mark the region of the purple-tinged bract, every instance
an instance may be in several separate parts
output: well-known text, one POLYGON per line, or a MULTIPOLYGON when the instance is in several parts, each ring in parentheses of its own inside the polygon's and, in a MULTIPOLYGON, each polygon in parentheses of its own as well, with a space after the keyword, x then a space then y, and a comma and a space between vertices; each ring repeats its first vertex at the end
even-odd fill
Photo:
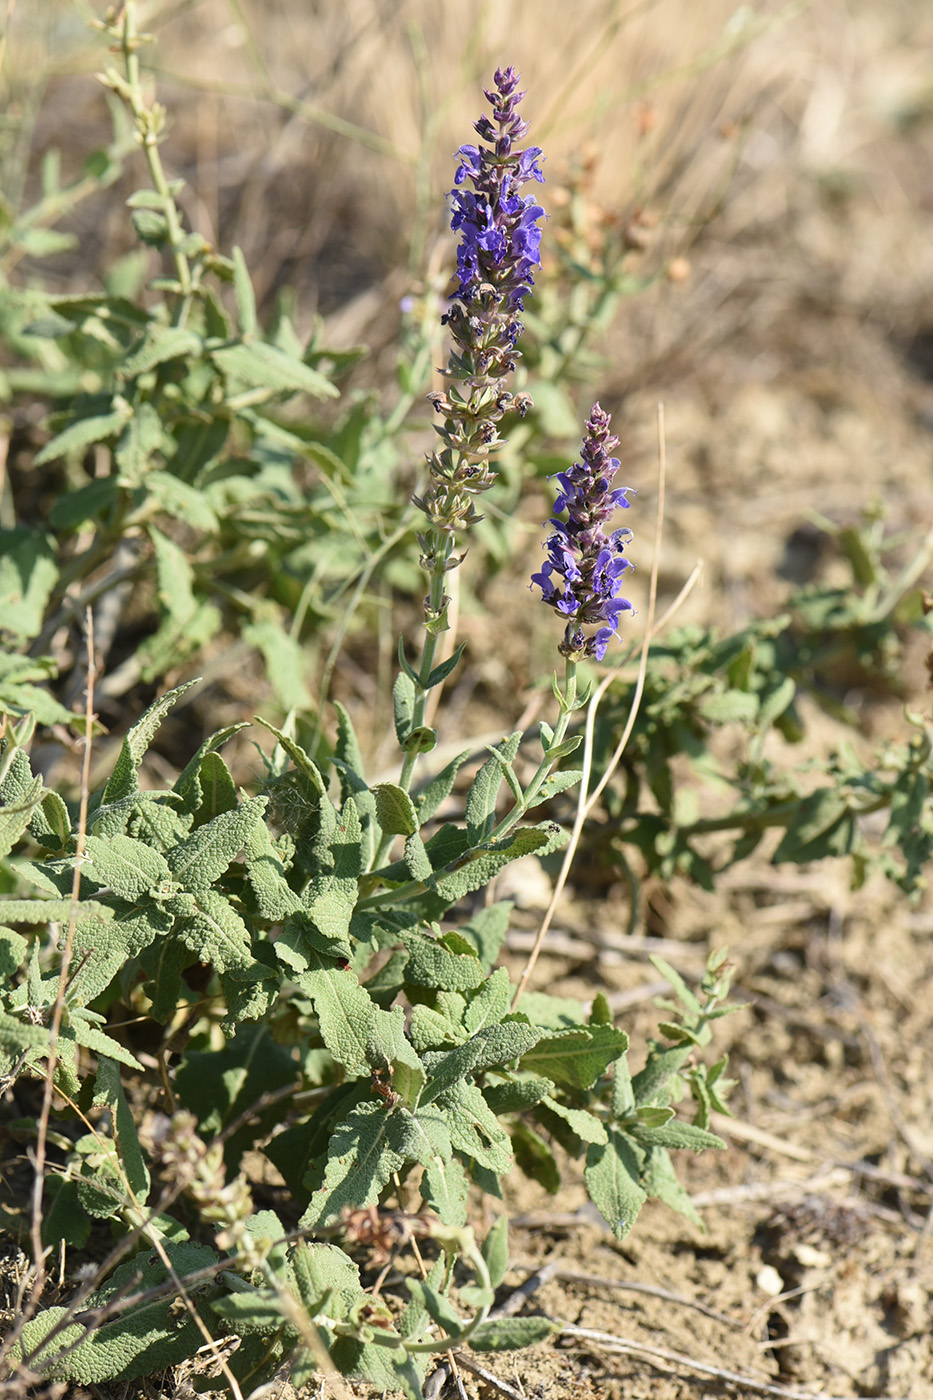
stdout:
POLYGON ((559 651, 573 661, 586 657, 602 660, 622 614, 633 609, 631 603, 619 594, 625 572, 634 567, 624 556, 624 548, 633 535, 624 527, 607 534, 604 528, 618 508, 628 508, 631 488, 613 488, 611 483, 620 464, 611 454, 619 439, 610 435, 611 418, 596 403, 588 420, 579 463, 556 475, 559 486, 554 513, 566 513, 567 520, 550 519, 551 533, 544 544, 548 555, 541 571, 532 576, 532 582, 541 588, 543 601, 568 620, 559 651), (583 629, 595 626, 597 630, 589 634, 583 629))

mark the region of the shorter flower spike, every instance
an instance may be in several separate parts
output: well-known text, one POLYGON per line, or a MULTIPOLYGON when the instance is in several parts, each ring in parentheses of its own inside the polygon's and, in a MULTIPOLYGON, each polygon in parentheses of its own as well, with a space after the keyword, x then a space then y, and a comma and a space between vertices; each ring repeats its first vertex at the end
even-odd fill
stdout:
POLYGON ((532 584, 541 587, 543 601, 568 619, 559 651, 573 662, 587 657, 602 661, 623 612, 633 611, 631 603, 618 594, 625 572, 634 567, 624 556, 624 549, 633 532, 623 527, 607 535, 603 527, 618 508, 628 508, 631 488, 610 488, 620 462, 610 455, 619 438, 610 435, 611 418, 597 403, 593 408, 582 447, 581 461, 555 476, 559 486, 554 514, 566 513, 567 520, 551 518, 552 531, 545 543, 547 558, 541 571, 532 575, 532 584), (597 625, 596 632, 588 635, 583 628, 597 625))

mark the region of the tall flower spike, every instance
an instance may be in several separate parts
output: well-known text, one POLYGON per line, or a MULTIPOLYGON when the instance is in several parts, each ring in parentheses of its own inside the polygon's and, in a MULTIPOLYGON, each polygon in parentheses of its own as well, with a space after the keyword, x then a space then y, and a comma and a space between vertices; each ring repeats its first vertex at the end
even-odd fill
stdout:
POLYGON ((550 519, 551 532, 544 545, 548 556, 541 571, 532 576, 532 584, 542 588, 542 600, 568 619, 559 651, 573 662, 586 657, 602 660, 622 614, 633 607, 619 592, 625 572, 634 567, 624 556, 624 549, 633 532, 623 527, 607 535, 603 528, 618 508, 628 508, 631 488, 610 488, 620 462, 610 455, 619 438, 610 435, 611 418, 595 403, 582 446, 581 461, 555 476, 560 488, 555 501, 555 514, 566 512, 567 520, 550 519), (597 631, 589 636, 583 628, 596 625, 597 631))
POLYGON ((495 480, 489 461, 500 445, 498 423, 510 407, 524 415, 532 401, 526 394, 512 395, 504 385, 520 357, 515 345, 523 327, 519 316, 533 283, 533 271, 539 265, 540 221, 544 212, 533 197, 519 193, 529 181, 543 182, 539 148, 515 149, 529 129, 516 110, 525 94, 517 90, 519 76, 511 66, 496 71, 493 90, 484 89, 493 116, 482 115, 473 125, 483 145, 461 145, 452 198, 451 228, 459 233, 457 287, 445 320, 454 343, 444 376, 463 385, 429 396, 442 420, 436 427, 444 447, 429 456, 430 483, 423 497, 413 498, 435 529, 419 536, 424 568, 437 569, 440 541, 446 537, 446 568, 460 561, 449 554, 452 534, 480 520, 471 498, 489 488, 495 480))

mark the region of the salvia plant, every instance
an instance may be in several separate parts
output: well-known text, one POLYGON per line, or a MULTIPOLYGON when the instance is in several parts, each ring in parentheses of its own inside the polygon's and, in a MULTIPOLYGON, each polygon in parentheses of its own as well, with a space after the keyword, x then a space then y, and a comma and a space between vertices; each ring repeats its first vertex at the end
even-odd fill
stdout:
MULTIPOLYGON (((462 647, 445 654, 451 572, 464 566, 509 426, 532 411, 531 395, 517 387, 522 321, 540 259, 542 151, 529 145, 515 70, 497 70, 472 144, 460 146, 449 212, 459 242, 443 391, 430 395, 438 441, 412 503, 387 500, 422 351, 410 356, 399 408, 381 419, 364 399, 312 430, 306 401, 333 398, 345 363, 318 342, 302 345, 284 309, 263 333, 243 256, 224 257, 186 227, 160 157, 165 114, 144 96, 132 2, 104 23, 124 67, 106 72, 115 120, 114 145, 86 178, 105 184, 139 146, 151 183, 128 200, 138 236, 166 265, 149 287, 63 297, 8 286, 0 300, 5 338, 23 366, 6 369, 5 393, 47 399, 50 435, 31 463, 57 495, 46 522, 2 520, 4 742, 0 759, 0 1075, 23 1109, 15 1130, 35 1169, 27 1208, 4 1207, 0 1226, 30 1257, 1 1356, 23 1386, 128 1384, 201 1355, 195 1386, 245 1396, 287 1372, 295 1385, 334 1371, 416 1398, 438 1353, 523 1347, 544 1340, 560 1325, 545 1316, 497 1316, 495 1299, 510 1259, 503 1182, 518 1166, 554 1193, 577 1161, 593 1203, 620 1239, 652 1196, 700 1224, 671 1154, 723 1147, 709 1121, 726 1107, 725 1058, 706 1060, 715 1021, 729 1010, 730 964, 717 952, 696 989, 659 961, 672 992, 654 1036, 633 1054, 602 993, 589 1006, 517 988, 498 961, 512 911, 491 886, 513 860, 566 847, 565 809, 584 772, 566 763, 581 746, 594 661, 618 664, 586 754, 604 782, 600 818, 584 836, 612 868, 713 879, 704 823, 678 810, 671 766, 675 752, 698 759, 711 726, 744 725, 749 759, 736 774, 735 860, 771 825, 785 827, 778 859, 849 853, 866 865, 860 815, 887 808, 886 870, 911 888, 929 854, 930 746, 924 732, 873 770, 840 757, 818 791, 770 767, 761 748, 771 726, 794 738, 799 689, 819 690, 820 646, 889 674, 918 569, 888 574, 876 521, 844 540, 857 586, 831 595, 799 594, 784 615, 722 640, 694 629, 668 636, 648 664, 644 702, 616 777, 610 757, 636 685, 625 635, 629 489, 616 486, 610 415, 593 405, 577 460, 564 465, 532 590, 557 616, 554 724, 509 734, 478 757, 470 741, 440 766, 430 700, 463 663, 462 647), (90 781, 96 658, 113 642, 120 599, 143 587, 156 599, 158 622, 126 662, 125 685, 156 684, 234 626, 267 660, 279 721, 256 720, 262 773, 250 792, 237 786, 222 752, 246 722, 224 725, 198 745, 171 786, 144 787, 139 774, 163 722, 197 682, 160 687, 96 786, 90 781), (410 583, 416 566, 426 578, 419 656, 400 642, 392 704, 398 777, 372 780, 348 709, 312 712, 299 661, 313 598, 340 639, 381 569, 410 583), (66 799, 35 760, 35 727, 82 722, 85 744, 80 797, 66 799), (52 638, 88 636, 86 716, 74 688, 53 688, 52 638), (83 1264, 53 1287, 51 1254, 83 1264), (497 1221, 477 1238, 483 1196, 497 1221)), ((50 176, 44 215, 6 217, 6 269, 71 198, 50 176)))

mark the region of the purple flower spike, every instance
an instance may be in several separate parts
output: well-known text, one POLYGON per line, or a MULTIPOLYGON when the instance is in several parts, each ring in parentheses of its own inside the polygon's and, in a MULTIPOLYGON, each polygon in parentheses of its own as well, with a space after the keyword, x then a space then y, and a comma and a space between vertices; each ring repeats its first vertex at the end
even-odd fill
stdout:
POLYGON ((634 567, 624 556, 624 548, 632 537, 631 531, 622 527, 607 535, 603 528, 618 508, 628 508, 631 488, 611 488, 611 483, 620 464, 611 454, 619 439, 610 435, 611 418, 595 403, 581 450, 582 461, 556 476, 559 487, 554 512, 565 512, 568 520, 550 519, 551 533, 545 543, 547 558, 541 571, 532 576, 532 584, 541 587, 543 601, 568 619, 559 649, 566 658, 576 661, 586 657, 601 661, 616 630, 622 613, 633 610, 630 602, 618 594, 625 572, 634 567), (597 625, 596 632, 588 635, 583 628, 597 625))
POLYGON ((517 107, 526 94, 517 90, 518 76, 511 66, 495 73, 495 90, 483 90, 493 109, 493 120, 484 114, 473 126, 486 146, 461 145, 452 201, 451 229, 460 233, 458 253, 458 287, 454 295, 455 305, 446 319, 466 358, 478 355, 473 374, 500 376, 514 368, 516 341, 522 329, 517 315, 533 285, 533 271, 540 263, 539 249, 541 234, 538 223, 545 213, 532 196, 521 196, 520 189, 531 180, 543 183, 544 178, 539 165, 540 149, 513 150, 513 144, 527 135, 528 125, 518 116, 517 107), (470 320, 478 314, 484 323, 479 338, 470 320))
MULTIPOLYGON (((520 314, 533 285, 533 272, 540 264, 540 220, 545 213, 533 197, 520 194, 529 181, 543 182, 539 148, 515 149, 529 129, 516 110, 525 94, 518 90, 518 75, 512 67, 496 70, 493 89, 483 89, 493 111, 473 123, 482 144, 461 145, 451 195, 451 228, 460 235, 457 257, 457 283, 449 312, 443 318, 455 343, 443 375, 463 385, 429 396, 442 422, 435 425, 444 447, 428 457, 431 482, 423 497, 413 499, 435 528, 448 536, 480 520, 471 499, 489 488, 496 479, 489 462, 501 443, 497 427, 507 409, 525 413, 532 403, 527 394, 511 395, 504 383, 521 356, 515 347, 522 330, 520 314)), ((433 545, 422 541, 425 566, 430 568, 433 545)))

